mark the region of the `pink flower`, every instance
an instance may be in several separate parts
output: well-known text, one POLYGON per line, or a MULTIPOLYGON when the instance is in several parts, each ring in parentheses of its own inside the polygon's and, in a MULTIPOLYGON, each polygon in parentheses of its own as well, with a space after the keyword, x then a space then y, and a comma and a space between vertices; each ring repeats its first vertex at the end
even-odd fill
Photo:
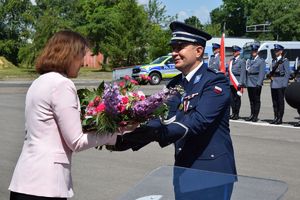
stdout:
POLYGON ((120 103, 117 107, 121 113, 125 111, 126 109, 127 108, 123 105, 121 104, 120 103))
POLYGON ((129 101, 129 98, 127 96, 123 96, 125 97, 122 97, 122 103, 126 105, 129 101))
POLYGON ((130 80, 131 83, 137 85, 138 85, 138 82, 135 80, 130 80))
POLYGON ((99 104, 96 108, 96 112, 99 113, 104 111, 105 110, 105 106, 104 103, 99 104))
POLYGON ((128 81, 129 80, 131 79, 130 76, 126 75, 125 74, 124 79, 128 81))
POLYGON ((121 81, 123 82, 119 82, 119 86, 122 87, 126 86, 125 85, 125 82, 121 81))
POLYGON ((137 91, 137 94, 140 100, 144 100, 145 98, 145 94, 141 91, 137 91))
POLYGON ((139 97, 141 101, 144 100, 145 100, 145 96, 141 96, 139 97))
POLYGON ((92 101, 90 101, 88 105, 88 107, 93 107, 94 106, 94 102, 92 101))

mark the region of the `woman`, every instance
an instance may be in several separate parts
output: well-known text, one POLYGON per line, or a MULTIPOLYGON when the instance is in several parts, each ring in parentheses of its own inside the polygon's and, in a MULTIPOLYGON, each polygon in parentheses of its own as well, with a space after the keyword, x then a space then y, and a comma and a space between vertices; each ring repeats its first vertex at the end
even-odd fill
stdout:
POLYGON ((108 134, 100 135, 93 133, 82 133, 80 117, 80 106, 75 86, 69 78, 77 78, 80 68, 83 64, 83 59, 86 53, 87 47, 87 41, 78 33, 70 31, 59 31, 48 42, 37 60, 36 67, 37 72, 41 74, 32 84, 29 89, 26 96, 25 115, 25 139, 22 151, 16 166, 14 172, 9 189, 11 191, 10 200, 27 200, 66 199, 73 196, 73 192, 71 172, 71 161, 72 153, 105 144, 114 145, 116 140, 116 134, 108 134))

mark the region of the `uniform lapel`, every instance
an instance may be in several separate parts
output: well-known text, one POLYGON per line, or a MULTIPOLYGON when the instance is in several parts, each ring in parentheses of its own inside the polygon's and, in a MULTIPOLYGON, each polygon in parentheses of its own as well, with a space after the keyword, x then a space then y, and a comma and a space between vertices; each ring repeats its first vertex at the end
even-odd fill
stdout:
POLYGON ((207 64, 203 63, 202 65, 194 75, 190 81, 187 88, 186 92, 189 96, 189 94, 197 93, 201 92, 198 90, 203 87, 200 86, 203 85, 203 81, 202 81, 204 77, 203 77, 207 71, 207 64))

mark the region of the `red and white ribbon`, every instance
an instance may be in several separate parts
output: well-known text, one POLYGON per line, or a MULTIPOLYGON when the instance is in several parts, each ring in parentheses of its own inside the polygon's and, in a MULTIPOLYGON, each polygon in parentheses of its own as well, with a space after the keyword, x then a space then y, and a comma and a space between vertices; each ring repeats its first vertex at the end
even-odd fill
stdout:
POLYGON ((234 74, 232 72, 232 68, 233 60, 231 60, 229 64, 229 76, 230 80, 234 87, 237 91, 237 94, 240 96, 244 95, 243 94, 243 89, 242 87, 239 91, 238 88, 239 83, 238 81, 234 74))

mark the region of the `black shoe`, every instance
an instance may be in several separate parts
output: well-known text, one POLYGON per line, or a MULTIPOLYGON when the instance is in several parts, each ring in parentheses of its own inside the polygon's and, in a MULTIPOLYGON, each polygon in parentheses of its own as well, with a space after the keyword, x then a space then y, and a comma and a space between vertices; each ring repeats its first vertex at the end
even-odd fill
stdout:
POLYGON ((246 117, 245 121, 252 121, 252 120, 254 116, 251 114, 247 119, 246 117))
POLYGON ((253 122, 257 122, 258 121, 258 117, 256 116, 254 116, 251 121, 253 122))
POLYGON ((230 119, 233 119, 235 115, 236 114, 232 114, 231 116, 230 114, 230 119))
POLYGON ((282 124, 282 119, 281 118, 277 118, 279 119, 273 124, 277 124, 276 125, 282 124))
POLYGON ((238 120, 239 119, 239 115, 237 114, 233 116, 232 120, 238 120))
POLYGON ((278 118, 277 117, 273 119, 274 120, 269 123, 271 124, 275 124, 277 122, 278 118))
POLYGON ((300 127, 300 122, 298 122, 298 123, 293 126, 297 127, 300 127))

